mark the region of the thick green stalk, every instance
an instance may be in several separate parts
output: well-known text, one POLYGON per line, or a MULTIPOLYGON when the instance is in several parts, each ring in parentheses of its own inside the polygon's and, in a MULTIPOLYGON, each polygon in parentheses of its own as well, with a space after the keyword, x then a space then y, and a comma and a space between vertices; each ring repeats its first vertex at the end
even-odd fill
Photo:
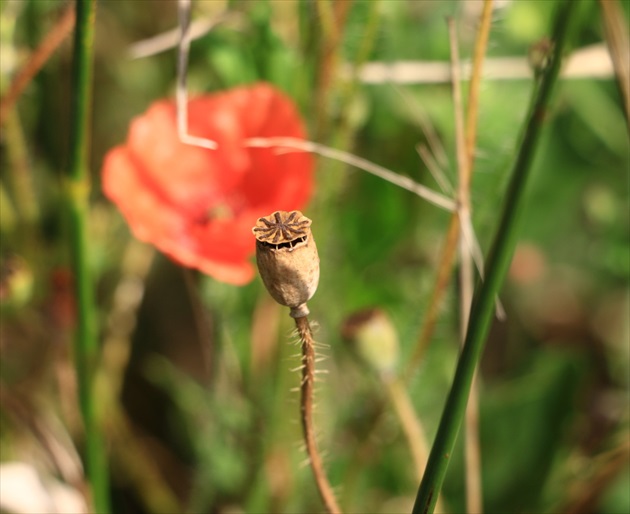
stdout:
POLYGON ((432 513, 441 488, 465 412, 474 372, 481 356, 494 310, 495 299, 511 261, 517 237, 517 222, 524 195, 526 181, 534 156, 552 89, 558 77, 562 58, 562 52, 571 16, 576 10, 577 0, 565 0, 558 11, 553 33, 553 46, 548 66, 542 73, 529 114, 523 139, 516 158, 496 235, 486 264, 485 279, 477 289, 473 302, 470 319, 465 341, 431 452, 425 473, 421 482, 412 514, 432 513))
POLYGON ((74 276, 74 283, 78 322, 74 350, 80 408, 84 424, 85 440, 85 465, 91 488, 94 509, 98 514, 109 512, 109 487, 105 451, 97 420, 93 387, 98 348, 96 326, 96 310, 92 278, 89 268, 87 230, 89 211, 89 180, 88 165, 93 54, 95 10, 95 0, 77 0, 72 80, 70 143, 70 161, 66 186, 67 203, 69 214, 70 247, 74 276))

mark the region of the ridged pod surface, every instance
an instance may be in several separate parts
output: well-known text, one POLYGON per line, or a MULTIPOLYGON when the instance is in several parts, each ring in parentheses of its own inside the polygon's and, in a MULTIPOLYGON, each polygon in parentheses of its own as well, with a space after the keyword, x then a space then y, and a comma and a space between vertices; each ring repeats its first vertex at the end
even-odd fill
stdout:
POLYGON ((319 279, 319 259, 315 242, 311 230, 311 220, 298 211, 277 211, 268 216, 259 218, 252 230, 256 239, 256 253, 258 269, 264 284, 271 295, 277 302, 291 308, 291 316, 295 318, 306 316, 309 312, 306 303, 314 294, 317 288, 319 279))

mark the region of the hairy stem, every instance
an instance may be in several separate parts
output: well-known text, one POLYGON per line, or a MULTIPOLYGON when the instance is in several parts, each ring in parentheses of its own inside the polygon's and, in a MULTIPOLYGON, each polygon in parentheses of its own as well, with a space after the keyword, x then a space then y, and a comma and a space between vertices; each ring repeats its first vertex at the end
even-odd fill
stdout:
POLYGON ((497 230, 486 266, 485 279, 475 295, 465 342, 431 451, 426 471, 418 491, 413 513, 418 514, 432 513, 440 490, 442 486, 465 411, 475 370, 480 358, 489 329, 496 295, 508 269, 517 239, 517 221, 524 195, 526 182, 537 145, 553 87, 559 75, 563 48, 571 18, 579 2, 572 0, 565 0, 557 14, 553 34, 554 45, 548 66, 542 74, 540 84, 536 91, 526 124, 524 136, 517 153, 497 230))
POLYGON ((328 512, 333 514, 337 514, 341 512, 331 486, 324 471, 322 460, 317 448, 313 422, 313 393, 315 373, 315 351, 311 328, 307 316, 295 318, 296 327, 299 335, 302 352, 302 360, 301 405, 301 418, 306 448, 312 470, 319 493, 328 512))

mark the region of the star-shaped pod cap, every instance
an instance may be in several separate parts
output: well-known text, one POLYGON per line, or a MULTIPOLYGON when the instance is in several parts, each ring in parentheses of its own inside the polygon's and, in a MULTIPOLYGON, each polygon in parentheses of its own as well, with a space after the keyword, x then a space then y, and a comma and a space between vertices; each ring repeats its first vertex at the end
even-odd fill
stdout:
POLYGON ((258 269, 264 284, 271 295, 277 302, 291 308, 291 317, 302 317, 308 314, 306 303, 315 293, 319 279, 319 258, 311 230, 311 220, 298 211, 277 211, 268 216, 259 218, 252 230, 256 238, 256 252, 258 269))

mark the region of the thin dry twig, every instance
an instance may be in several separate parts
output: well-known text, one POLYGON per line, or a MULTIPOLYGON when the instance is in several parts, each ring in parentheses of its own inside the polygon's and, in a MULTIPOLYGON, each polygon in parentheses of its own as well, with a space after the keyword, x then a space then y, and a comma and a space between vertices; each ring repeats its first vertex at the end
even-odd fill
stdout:
MULTIPOLYGON (((284 137, 274 138, 252 138, 246 141, 247 145, 253 147, 279 147, 279 151, 286 151, 293 150, 310 152, 342 162, 366 171, 416 194, 429 202, 451 212, 455 210, 455 202, 449 198, 434 191, 427 187, 417 183, 411 179, 393 172, 383 167, 349 153, 306 140, 284 137)), ((178 51, 177 84, 176 102, 177 106, 177 125, 179 138, 184 143, 209 149, 217 149, 217 142, 208 139, 188 135, 188 117, 187 106, 188 102, 187 83, 187 68, 190 45, 190 0, 178 0, 178 9, 180 28, 180 43, 178 51)))
MULTIPOLYGON (((479 96, 483 64, 488 43, 492 18, 493 0, 485 0, 477 33, 474 52, 472 73, 469 88, 467 107, 465 132, 463 135, 465 139, 466 166, 461 170, 468 175, 461 177, 459 199, 464 212, 460 216, 461 229, 460 240, 460 258, 462 262, 461 274, 462 294, 460 332, 462 346, 467 332, 473 292, 473 276, 471 259, 481 253, 476 244, 472 244, 473 250, 469 252, 471 246, 470 237, 475 234, 472 228, 470 193, 472 174, 474 166, 477 131, 479 96)), ((468 512, 482 514, 483 510, 483 498, 481 478, 481 455, 479 429, 479 389, 477 375, 474 375, 465 417, 466 506, 468 512)), ((498 310, 502 313, 502 308, 497 300, 498 310)), ((481 275, 483 279, 483 265, 480 265, 481 275)))
MULTIPOLYGON (((345 74, 357 73, 360 82, 367 84, 389 84, 396 85, 435 84, 448 83, 450 79, 450 67, 448 62, 424 61, 401 61, 385 62, 373 61, 366 64, 354 72, 349 66, 341 72, 345 74)), ((604 44, 594 44, 577 50, 568 56, 562 71, 562 78, 585 78, 608 79, 614 75, 614 68, 607 49, 604 44)), ((533 78, 533 72, 526 57, 496 57, 488 59, 484 69, 484 78, 488 80, 528 80, 533 78)), ((468 80, 471 74, 472 68, 471 63, 462 63, 462 75, 464 80, 468 80)))
MULTIPOLYGON (((130 59, 138 59, 152 56, 169 50, 178 47, 181 37, 181 25, 175 28, 156 35, 152 37, 138 41, 130 45, 127 49, 130 59)), ((214 17, 191 21, 189 28, 189 38, 191 42, 202 37, 211 31, 216 25, 224 20, 228 13, 214 17)))
MULTIPOLYGON (((456 206, 454 201, 418 183, 407 177, 400 175, 367 160, 343 151, 332 148, 313 142, 296 138, 277 137, 275 138, 252 138, 246 141, 246 145, 253 147, 278 147, 278 151, 305 151, 310 152, 345 163, 363 170, 422 197, 427 201, 448 211, 454 211, 456 206)), ((188 114, 187 69, 191 38, 190 31, 190 0, 178 0, 178 12, 180 28, 180 42, 178 50, 177 85, 176 102, 178 135, 181 141, 191 145, 209 149, 217 149, 217 142, 207 139, 188 135, 188 114)))
POLYGON ((620 472, 630 463, 630 441, 626 440, 613 449, 601 455, 590 461, 590 467, 588 475, 585 479, 575 481, 569 491, 569 497, 564 505, 559 506, 557 511, 569 514, 585 514, 595 511, 599 500, 613 480, 619 477, 620 472))
MULTIPOLYGON (((396 413, 408 443, 414 463, 414 469, 419 482, 426 467, 429 453, 426 434, 422 424, 420 420, 416 414, 415 409, 403 382, 398 377, 389 378, 381 377, 392 405, 396 413)), ((436 511, 439 513, 446 512, 443 503, 441 493, 436 504, 436 511)))
POLYGON ((630 39, 626 20, 623 11, 619 2, 614 0, 600 0, 602 15, 608 47, 620 90, 625 111, 628 128, 630 129, 630 39))
POLYGON ((44 38, 35 51, 33 51, 26 63, 15 76, 7 91, 0 101, 0 124, 4 123, 7 114, 21 95, 23 91, 60 45, 73 30, 75 22, 75 9, 73 3, 65 11, 50 31, 44 38))
MULTIPOLYGON (((470 197, 471 176, 476 138, 476 125, 479 77, 473 73, 469 102, 466 130, 464 128, 464 117, 461 92, 459 46, 454 20, 450 19, 448 23, 451 54, 453 98, 455 117, 456 150, 458 166, 458 215, 462 228, 471 222, 470 197), (476 105, 471 107, 470 100, 476 105)), ((466 498, 467 512, 482 514, 483 508, 480 475, 481 458, 479 444, 478 421, 478 390, 474 379, 467 407, 465 421, 465 462, 466 498)), ((460 344, 463 346, 467 330, 473 294, 473 270, 472 255, 469 251, 464 231, 460 229, 459 244, 460 268, 459 272, 460 288, 460 344)), ((491 0, 484 3, 484 12, 491 13, 491 0)), ((476 51, 479 51, 479 45, 483 30, 483 26, 479 29, 476 51)), ((474 59, 483 59, 484 45, 480 56, 476 55, 474 59)), ((485 37, 487 43, 487 33, 485 37)))
POLYGON ((447 176, 440 167, 435 157, 431 153, 428 147, 424 144, 418 144, 416 147, 418 154, 436 182, 440 187, 443 193, 454 196, 454 189, 447 176))
POLYGON ((352 0, 346 0, 342 2, 333 2, 329 0, 317 0, 315 4, 322 23, 321 43, 317 74, 317 82, 314 94, 315 100, 315 130, 316 138, 320 139, 325 133, 327 124, 326 119, 326 98, 334 78, 338 60, 341 39, 344 33, 344 27, 352 6, 352 0))
POLYGON ((251 138, 245 141, 247 146, 265 148, 278 147, 278 151, 303 151, 315 153, 322 156, 340 161, 363 170, 411 192, 421 197, 430 203, 451 212, 455 210, 456 206, 453 200, 422 185, 405 176, 400 175, 372 162, 349 153, 322 145, 311 141, 288 137, 274 137, 270 138, 251 138))
MULTIPOLYGON (((470 203, 468 200, 468 210, 462 213, 461 209, 452 214, 444 244, 441 252, 440 263, 430 301, 414 351, 403 374, 403 378, 406 382, 411 379, 414 371, 422 359, 434 332, 440 305, 445 293, 460 238, 460 231, 463 232, 464 240, 483 280, 483 260, 480 249, 475 236, 469 212, 470 203)), ((478 95, 479 83, 482 76, 483 61, 489 35, 480 32, 489 32, 490 27, 492 4, 491 0, 486 0, 479 29, 474 55, 467 116, 467 127, 476 126, 478 95)), ((466 148, 472 148, 471 153, 467 155, 458 155, 458 161, 465 161, 464 166, 466 187, 468 190, 474 162, 472 157, 476 143, 476 131, 467 137, 466 148)), ((499 303, 497 309, 499 316, 504 313, 499 303)), ((461 65, 454 71, 458 73, 461 65)))
POLYGON ((404 88, 397 85, 393 85, 393 89, 397 92, 419 125, 427 141, 428 146, 435 160, 441 168, 448 168, 449 164, 449 160, 443 145, 438 136, 435 129, 432 124, 426 111, 417 101, 416 103, 410 93, 404 88))
POLYGON ((450 279, 453 260, 456 252, 459 235, 459 219, 457 215, 452 215, 449 224, 443 246, 441 251, 440 264, 436 276, 436 280, 431 295, 428 308, 425 313, 424 320, 415 348, 402 375, 405 382, 409 382, 422 359, 432 338, 437 321, 441 304, 450 279))
POLYGON ((176 98, 177 122, 177 130, 179 138, 183 143, 214 150, 218 146, 216 142, 208 139, 193 136, 188 133, 188 106, 187 75, 188 59, 191 41, 190 26, 190 0, 178 0, 178 13, 180 28, 180 42, 178 48, 177 79, 176 98))
POLYGON ((469 88, 467 103, 465 138, 466 144, 466 151, 468 158, 468 165, 466 169, 468 173, 467 179, 469 182, 474 166, 474 159, 477 135, 477 127, 479 96, 483 65, 487 48, 492 18, 493 0, 485 0, 483 6, 479 28, 477 33, 473 57, 473 64, 469 88))
POLYGON ((302 367, 301 400, 300 404, 301 412, 301 418, 307 452, 318 490, 328 512, 332 514, 340 514, 341 512, 331 486, 326 476, 321 457, 318 452, 313 421, 313 391, 315 379, 315 350, 311 327, 307 316, 294 318, 301 344, 302 354, 302 367))

